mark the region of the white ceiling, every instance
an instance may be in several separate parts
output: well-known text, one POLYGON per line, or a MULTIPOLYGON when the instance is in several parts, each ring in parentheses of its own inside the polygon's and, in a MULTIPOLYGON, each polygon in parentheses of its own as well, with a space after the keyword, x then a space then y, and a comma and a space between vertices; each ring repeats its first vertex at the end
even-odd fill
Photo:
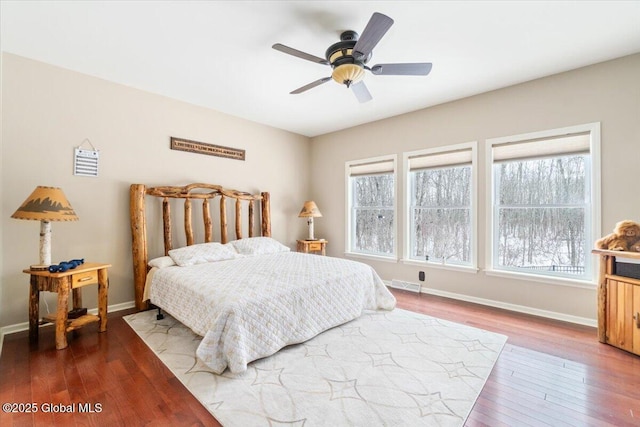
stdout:
POLYGON ((307 136, 315 136, 626 55, 640 52, 640 1, 220 1, 1 1, 1 44, 2 50, 287 130, 307 136), (289 91, 330 74, 330 68, 275 51, 270 46, 278 42, 323 58, 328 46, 338 41, 341 31, 351 29, 361 33, 374 11, 389 15, 395 23, 374 50, 370 64, 396 62, 433 62, 430 76, 377 76, 367 73, 365 80, 374 100, 360 105, 350 91, 332 81, 296 96, 289 91))

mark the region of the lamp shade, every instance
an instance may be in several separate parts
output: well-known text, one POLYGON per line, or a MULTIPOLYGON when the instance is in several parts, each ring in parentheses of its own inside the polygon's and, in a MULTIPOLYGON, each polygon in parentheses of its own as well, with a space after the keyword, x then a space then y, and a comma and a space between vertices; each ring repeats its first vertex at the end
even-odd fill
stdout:
POLYGON ((360 66, 356 64, 343 64, 338 66, 332 71, 332 77, 337 83, 344 84, 348 87, 352 84, 358 82, 363 79, 364 75, 364 69, 360 66))
POLYGON ((306 201, 302 209, 299 214, 299 217, 322 217, 322 215, 314 201, 306 201))
POLYGON ((16 211, 11 217, 17 219, 47 221, 75 221, 79 219, 61 189, 56 187, 52 187, 38 186, 16 211))

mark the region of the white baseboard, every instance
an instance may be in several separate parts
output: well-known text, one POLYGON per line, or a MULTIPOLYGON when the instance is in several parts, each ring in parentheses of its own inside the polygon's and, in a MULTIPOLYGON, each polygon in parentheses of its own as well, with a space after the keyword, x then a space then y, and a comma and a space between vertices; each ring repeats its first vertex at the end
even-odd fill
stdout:
POLYGON ((393 288, 405 290, 417 293, 420 293, 421 289, 421 284, 413 282, 397 280, 398 279, 394 279, 389 283, 387 283, 387 286, 389 286, 393 288))
MULTIPOLYGON (((522 313, 578 324, 593 327, 597 327, 597 319, 593 319, 576 316, 519 305, 481 298, 439 290, 427 288, 423 286, 421 289, 421 293, 444 297, 483 305, 507 310, 522 313)), ((389 286, 391 282, 385 281, 385 285, 389 286)))
MULTIPOLYGON (((0 353, 1 355, 4 337, 6 335, 28 330, 29 326, 29 322, 25 322, 17 324, 11 325, 0 328, 0 353)), ((130 302, 121 303, 108 306, 107 313, 115 312, 135 307, 135 301, 128 301, 130 302)), ((87 311, 90 313, 96 315, 98 314, 98 308, 94 308, 87 311)), ((53 324, 49 324, 42 326, 45 327, 53 324)))

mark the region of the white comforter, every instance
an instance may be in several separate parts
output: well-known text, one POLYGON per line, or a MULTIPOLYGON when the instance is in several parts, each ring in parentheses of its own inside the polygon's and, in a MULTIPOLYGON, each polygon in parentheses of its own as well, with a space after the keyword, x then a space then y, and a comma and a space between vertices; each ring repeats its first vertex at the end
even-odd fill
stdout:
POLYGON ((251 361, 271 355, 287 345, 303 342, 328 329, 357 318, 366 309, 378 309, 393 310, 396 301, 372 267, 365 264, 348 260, 293 252, 259 255, 186 267, 167 267, 154 272, 149 293, 151 302, 165 310, 203 338, 196 355, 216 373, 222 373, 227 366, 234 373, 243 372, 251 361))

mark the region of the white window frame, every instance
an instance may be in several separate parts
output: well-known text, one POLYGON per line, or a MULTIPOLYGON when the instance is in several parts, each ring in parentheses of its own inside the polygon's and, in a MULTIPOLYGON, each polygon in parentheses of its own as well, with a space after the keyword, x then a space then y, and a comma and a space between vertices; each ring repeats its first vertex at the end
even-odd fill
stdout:
POLYGON ((475 272, 478 270, 477 253, 478 232, 477 225, 477 201, 478 185, 477 181, 478 173, 478 158, 477 141, 463 143, 408 152, 403 152, 403 183, 404 187, 403 198, 403 205, 405 209, 405 213, 403 223, 403 231, 404 243, 403 248, 402 263, 411 265, 424 266, 461 271, 475 272), (449 264, 431 261, 411 259, 411 202, 410 159, 416 157, 443 154, 462 150, 471 150, 471 177, 470 214, 471 236, 470 255, 471 265, 449 264))
POLYGON ((398 200, 397 155, 393 154, 363 159, 348 161, 345 164, 345 251, 345 255, 352 257, 367 259, 386 261, 397 262, 398 235, 397 231, 398 225, 398 211, 397 213, 398 200), (393 230, 394 241, 393 248, 393 253, 388 255, 363 253, 364 252, 355 252, 351 250, 353 221, 351 205, 352 197, 352 188, 350 180, 351 176, 351 170, 353 167, 362 166, 369 164, 381 163, 391 161, 393 164, 394 192, 393 213, 394 217, 393 230))
POLYGON ((593 288, 597 281, 597 271, 593 257, 585 252, 585 262, 590 263, 590 270, 589 279, 583 279, 537 274, 531 274, 494 268, 495 247, 494 242, 495 233, 494 226, 496 220, 494 216, 495 185, 493 170, 494 163, 493 154, 493 147, 505 144, 522 142, 539 139, 557 138, 574 134, 589 133, 590 172, 591 210, 586 214, 592 238, 600 237, 601 199, 601 186, 600 147, 601 141, 600 122, 586 124, 497 138, 486 139, 486 174, 485 179, 487 191, 486 204, 486 240, 485 257, 486 261, 485 270, 486 274, 528 280, 545 283, 586 288, 593 288))

